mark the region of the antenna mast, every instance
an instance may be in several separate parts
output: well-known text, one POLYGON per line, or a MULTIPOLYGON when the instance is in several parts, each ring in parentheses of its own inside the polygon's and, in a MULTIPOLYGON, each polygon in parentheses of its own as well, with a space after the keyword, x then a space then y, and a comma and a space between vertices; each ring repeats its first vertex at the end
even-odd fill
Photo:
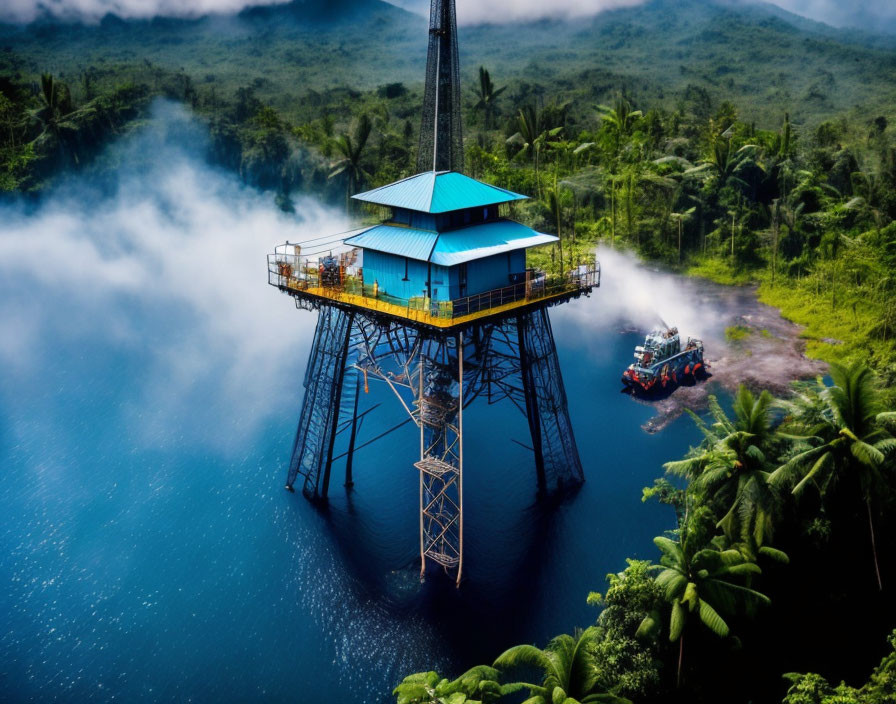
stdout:
POLYGON ((454 0, 431 0, 431 10, 425 93, 418 154, 417 171, 463 171, 463 145, 461 123, 459 67, 455 4, 454 0))

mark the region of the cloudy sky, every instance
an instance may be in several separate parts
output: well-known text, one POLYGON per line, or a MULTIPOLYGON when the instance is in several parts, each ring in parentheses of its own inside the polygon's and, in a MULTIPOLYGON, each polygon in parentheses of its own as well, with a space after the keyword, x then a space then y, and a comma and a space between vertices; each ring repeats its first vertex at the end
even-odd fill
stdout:
MULTIPOLYGON (((251 5, 275 4, 286 0, 0 0, 0 20, 26 22, 47 12, 69 19, 95 20, 109 12, 125 17, 180 16, 195 16, 213 12, 232 12, 251 5)), ((553 0, 549 3, 542 0, 492 0, 486 3, 479 0, 456 0, 461 21, 468 23, 496 21, 537 19, 547 15, 571 17, 593 15, 601 10, 636 5, 646 0, 553 0)), ((771 0, 776 4, 792 12, 837 26, 861 26, 872 29, 887 25, 896 26, 896 0, 771 0)), ((428 10, 429 0, 391 0, 395 4, 420 11, 428 10)))

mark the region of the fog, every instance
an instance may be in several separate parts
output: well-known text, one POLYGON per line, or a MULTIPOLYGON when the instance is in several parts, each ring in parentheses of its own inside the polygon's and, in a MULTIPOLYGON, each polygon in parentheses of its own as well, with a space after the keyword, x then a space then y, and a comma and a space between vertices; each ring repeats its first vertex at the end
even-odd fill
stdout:
POLYGON ((50 16, 69 21, 95 22, 110 13, 129 19, 150 18, 157 16, 174 17, 196 17, 212 13, 234 13, 251 6, 281 4, 289 0, 189 0, 185 2, 181 0, 4 0, 0 5, 0 21, 19 23, 27 23, 41 17, 50 16))
MULTIPOLYGON (((151 0, 5 0, 0 6, 0 21, 22 23, 47 15, 67 20, 94 22, 110 12, 125 18, 178 17, 196 17, 211 13, 233 13, 251 6, 281 4, 287 0, 151 0)), ((465 24, 498 23, 536 20, 546 18, 575 18, 591 16, 603 11, 644 4, 647 0, 555 0, 551 4, 539 0, 496 0, 486 3, 469 0, 456 0, 459 22, 465 24)), ((860 6, 838 0, 774 0, 773 4, 798 15, 836 26, 855 26, 874 31, 891 30, 896 22, 896 4, 889 0, 863 0, 860 6)), ((430 0, 389 0, 394 4, 422 15, 428 15, 430 0)), ((749 0, 727 0, 735 2, 749 2, 749 0)))
POLYGON ((147 355, 149 367, 132 380, 141 394, 135 410, 134 434, 157 436, 200 409, 229 407, 226 401, 240 399, 230 418, 208 419, 209 432, 219 435, 222 421, 230 428, 220 439, 234 441, 256 428, 267 414, 282 412, 285 402, 295 413, 299 380, 290 377, 286 394, 279 379, 304 365, 315 316, 298 314, 289 298, 266 285, 266 254, 277 242, 294 241, 346 230, 344 217, 307 198, 297 201, 297 215, 285 215, 275 207, 270 196, 243 186, 233 174, 211 168, 203 161, 205 135, 179 105, 157 102, 147 127, 112 148, 103 160, 121 163, 111 182, 80 176, 58 187, 36 207, 23 203, 0 206, 0 279, 0 364, 14 371, 21 388, 30 388, 39 380, 52 350, 62 345, 100 341, 110 349, 147 355), (217 394, 216 403, 195 403, 192 391, 217 394))
POLYGON ((550 313, 559 325, 572 324, 579 330, 591 331, 581 337, 591 354, 600 355, 607 346, 602 336, 607 330, 644 332, 659 328, 665 324, 678 327, 683 338, 692 337, 704 339, 717 355, 724 338, 724 328, 732 322, 731 302, 718 295, 716 288, 700 280, 686 278, 644 265, 632 254, 601 245, 597 252, 602 271, 601 286, 593 291, 589 304, 558 307, 550 313))

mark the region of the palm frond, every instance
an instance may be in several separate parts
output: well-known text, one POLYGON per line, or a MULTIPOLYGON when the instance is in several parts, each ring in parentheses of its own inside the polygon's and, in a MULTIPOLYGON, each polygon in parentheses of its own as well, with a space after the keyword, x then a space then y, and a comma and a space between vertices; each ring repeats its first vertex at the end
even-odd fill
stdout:
POLYGON ((727 637, 729 633, 729 628, 727 624, 709 603, 701 599, 699 606, 699 616, 702 622, 712 631, 721 637, 727 637))

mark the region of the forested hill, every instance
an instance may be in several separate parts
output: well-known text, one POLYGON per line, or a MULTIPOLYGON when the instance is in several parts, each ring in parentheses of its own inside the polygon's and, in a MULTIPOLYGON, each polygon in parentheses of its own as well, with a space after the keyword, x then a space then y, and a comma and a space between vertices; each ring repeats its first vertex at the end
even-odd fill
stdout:
MULTIPOLYGON (((788 109, 797 123, 814 124, 838 114, 868 112, 896 117, 896 39, 838 30, 797 17, 770 5, 743 5, 701 0, 654 0, 638 7, 609 11, 587 20, 461 27, 462 71, 471 86, 480 63, 518 94, 541 93, 589 106, 623 88, 639 102, 673 107, 690 85, 709 91, 715 100, 730 100, 740 108, 742 117, 766 128, 780 123, 782 113, 788 109)), ((413 88, 421 82, 426 43, 425 18, 377 0, 306 1, 248 10, 236 15, 187 20, 123 21, 111 15, 95 26, 39 22, 25 28, 0 25, 0 72, 16 71, 28 79, 48 70, 74 87, 89 72, 95 84, 131 77, 146 80, 137 70, 151 66, 184 72, 194 83, 214 85, 222 94, 231 94, 238 86, 253 86, 258 96, 289 117, 302 118, 302 94, 342 86, 361 91, 400 80, 413 88)))

